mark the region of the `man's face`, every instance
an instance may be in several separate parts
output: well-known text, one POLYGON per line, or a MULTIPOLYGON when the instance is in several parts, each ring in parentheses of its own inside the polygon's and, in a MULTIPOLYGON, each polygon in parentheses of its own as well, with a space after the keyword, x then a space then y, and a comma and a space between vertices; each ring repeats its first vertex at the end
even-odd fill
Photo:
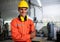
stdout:
POLYGON ((25 16, 27 13, 27 8, 18 8, 18 10, 20 14, 20 15, 25 16))

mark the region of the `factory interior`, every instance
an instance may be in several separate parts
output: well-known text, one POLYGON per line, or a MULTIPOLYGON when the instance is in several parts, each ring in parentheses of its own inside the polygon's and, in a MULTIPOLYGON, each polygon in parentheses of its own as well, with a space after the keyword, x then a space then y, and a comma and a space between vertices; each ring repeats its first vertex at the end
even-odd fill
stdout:
MULTIPOLYGON (((33 20, 36 31, 36 37, 32 39, 32 42, 58 42, 59 41, 60 42, 60 0, 25 0, 28 2, 29 6, 28 12, 27 13, 29 17, 33 20)), ((19 14, 18 9, 17 5, 18 7, 18 2, 21 0, 0 0, 0 42, 13 42, 11 35, 11 29, 10 24, 13 18, 17 17, 19 14)))

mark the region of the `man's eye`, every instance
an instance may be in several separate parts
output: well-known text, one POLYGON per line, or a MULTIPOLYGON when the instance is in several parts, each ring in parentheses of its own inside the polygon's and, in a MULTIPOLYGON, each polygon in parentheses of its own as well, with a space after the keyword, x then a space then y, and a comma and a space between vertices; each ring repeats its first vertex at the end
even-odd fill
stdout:
POLYGON ((26 9, 19 9, 22 10, 28 10, 26 9))
POLYGON ((24 10, 22 9, 21 9, 19 10, 24 10))
POLYGON ((26 8, 25 10, 27 10, 26 8))

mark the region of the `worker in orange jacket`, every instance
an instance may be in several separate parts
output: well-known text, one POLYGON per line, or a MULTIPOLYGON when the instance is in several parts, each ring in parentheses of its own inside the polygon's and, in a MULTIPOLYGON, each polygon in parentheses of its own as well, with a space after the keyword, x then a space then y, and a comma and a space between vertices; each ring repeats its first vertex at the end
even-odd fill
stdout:
POLYGON ((15 42, 31 42, 33 40, 30 40, 34 38, 36 34, 34 24, 32 20, 27 16, 27 11, 29 7, 27 2, 25 0, 21 0, 18 4, 18 8, 19 16, 15 18, 11 21, 11 32, 12 38, 14 41, 15 42))

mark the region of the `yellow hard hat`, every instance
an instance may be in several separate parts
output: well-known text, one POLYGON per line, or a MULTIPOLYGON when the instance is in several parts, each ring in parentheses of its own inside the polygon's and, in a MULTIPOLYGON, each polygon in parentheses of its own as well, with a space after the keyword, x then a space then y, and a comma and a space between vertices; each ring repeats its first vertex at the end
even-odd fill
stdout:
POLYGON ((18 7, 27 7, 28 8, 29 7, 27 2, 25 0, 21 0, 18 4, 18 7))

